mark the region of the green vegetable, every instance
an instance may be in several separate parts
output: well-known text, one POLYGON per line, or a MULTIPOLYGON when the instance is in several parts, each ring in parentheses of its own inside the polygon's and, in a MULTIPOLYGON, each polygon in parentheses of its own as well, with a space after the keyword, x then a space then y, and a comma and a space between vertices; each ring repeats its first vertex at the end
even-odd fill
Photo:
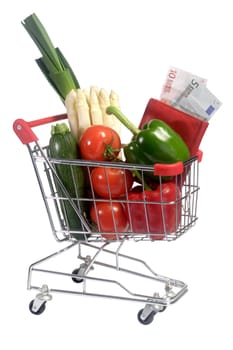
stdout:
POLYGON ((36 61, 39 67, 49 82, 53 87, 60 97, 64 103, 66 96, 72 89, 81 88, 68 62, 61 52, 59 48, 55 48, 49 36, 44 27, 36 15, 37 14, 32 14, 26 18, 22 23, 25 28, 40 51, 43 57, 36 59, 36 61))
MULTIPOLYGON (((77 199, 84 198, 85 194, 84 173, 82 167, 76 165, 66 164, 60 164, 56 163, 55 166, 56 173, 73 201, 73 203, 81 213, 85 215, 85 203, 77 199)), ((56 159, 74 160, 79 158, 77 145, 73 136, 65 123, 61 123, 52 126, 48 152, 50 157, 56 159)), ((84 231, 84 228, 78 215, 70 202, 67 198, 59 183, 54 175, 54 178, 59 197, 64 197, 64 199, 60 199, 61 207, 64 218, 66 222, 67 229, 73 231, 84 231)), ((71 233, 76 239, 81 240, 85 239, 86 235, 79 233, 71 233)))
POLYGON ((124 147, 124 152, 127 162, 137 164, 146 164, 148 163, 148 159, 144 156, 144 154, 138 144, 135 140, 132 140, 128 145, 124 147))
POLYGON ((190 158, 190 154, 189 149, 181 137, 166 123, 158 119, 154 119, 145 124, 142 130, 135 127, 122 113, 119 109, 113 106, 109 106, 106 111, 110 114, 114 114, 134 135, 132 142, 125 146, 124 153, 127 161, 133 163, 145 164, 168 163, 175 163, 179 161, 184 161, 190 158))

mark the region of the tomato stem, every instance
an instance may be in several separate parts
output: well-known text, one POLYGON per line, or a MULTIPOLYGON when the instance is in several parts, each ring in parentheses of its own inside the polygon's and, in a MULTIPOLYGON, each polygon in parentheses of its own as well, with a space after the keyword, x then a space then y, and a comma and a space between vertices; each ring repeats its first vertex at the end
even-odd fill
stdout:
POLYGON ((110 161, 116 160, 119 152, 121 151, 119 150, 121 149, 112 147, 114 141, 114 137, 112 137, 112 139, 110 143, 109 144, 105 143, 104 142, 104 146, 105 150, 104 148, 103 158, 110 161))
POLYGON ((138 178, 141 183, 143 183, 144 189, 147 190, 152 190, 152 188, 146 183, 144 179, 142 179, 142 177, 139 171, 137 170, 132 170, 132 174, 138 178))

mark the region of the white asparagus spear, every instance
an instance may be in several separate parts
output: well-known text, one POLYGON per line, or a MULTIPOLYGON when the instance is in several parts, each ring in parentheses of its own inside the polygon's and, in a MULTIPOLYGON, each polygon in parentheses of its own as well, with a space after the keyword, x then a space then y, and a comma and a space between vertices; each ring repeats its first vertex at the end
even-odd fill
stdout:
POLYGON ((87 103, 86 97, 84 93, 81 89, 77 89, 76 91, 77 99, 77 109, 79 125, 78 134, 78 140, 79 140, 83 132, 90 126, 91 126, 91 122, 89 110, 89 107, 87 103))
POLYGON ((95 86, 91 86, 90 91, 89 105, 90 109, 91 123, 93 125, 103 125, 104 123, 102 113, 102 111, 99 104, 98 95, 98 91, 96 87, 95 86))
POLYGON ((87 103, 90 108, 90 93, 88 89, 84 89, 82 90, 86 98, 87 103))
POLYGON ((73 135, 76 141, 77 143, 78 141, 78 134, 79 126, 77 108, 76 103, 77 105, 77 99, 76 90, 72 89, 68 94, 66 97, 65 102, 66 111, 67 111, 68 120, 71 132, 73 135))
POLYGON ((112 116, 107 114, 106 112, 106 108, 110 105, 110 99, 108 94, 104 88, 101 88, 98 95, 99 99, 99 104, 102 111, 103 120, 103 124, 112 128, 114 128, 114 124, 112 118, 112 116))
MULTIPOLYGON (((115 91, 111 90, 110 95, 110 105, 116 106, 116 107, 120 109, 120 105, 119 98, 118 94, 115 91)), ((121 134, 121 123, 114 115, 110 115, 112 119, 115 126, 114 128, 120 136, 121 134)))

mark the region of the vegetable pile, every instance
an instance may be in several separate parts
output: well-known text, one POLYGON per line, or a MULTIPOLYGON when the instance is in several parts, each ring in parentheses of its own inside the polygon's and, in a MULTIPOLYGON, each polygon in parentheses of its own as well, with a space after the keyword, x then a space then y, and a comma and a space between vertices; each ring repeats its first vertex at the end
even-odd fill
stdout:
POLYGON ((24 26, 41 52, 42 57, 35 61, 62 101, 67 112, 68 123, 61 123, 52 126, 48 152, 49 157, 53 160, 73 160, 82 159, 83 163, 77 163, 54 162, 57 175, 72 200, 72 204, 65 198, 63 190, 55 175, 54 181, 60 201, 61 210, 68 230, 72 232, 72 236, 79 240, 86 239, 87 235, 83 232, 82 221, 75 211, 75 207, 90 224, 94 233, 99 232, 104 239, 117 240, 130 234, 148 234, 151 240, 162 239, 168 234, 175 233, 180 223, 181 211, 181 189, 174 176, 159 176, 154 174, 153 165, 158 163, 169 164, 187 161, 190 157, 189 149, 179 134, 163 121, 158 118, 151 120, 138 128, 123 114, 120 108, 119 96, 112 89, 109 94, 104 88, 99 88, 93 85, 87 90, 81 87, 66 59, 59 48, 55 48, 44 27, 34 13, 23 21, 24 26), (122 124, 132 132, 132 138, 126 145, 122 146, 121 141, 121 130, 122 124), (140 165, 148 165, 148 170, 141 170, 140 165), (132 168, 127 164, 135 165, 132 168))

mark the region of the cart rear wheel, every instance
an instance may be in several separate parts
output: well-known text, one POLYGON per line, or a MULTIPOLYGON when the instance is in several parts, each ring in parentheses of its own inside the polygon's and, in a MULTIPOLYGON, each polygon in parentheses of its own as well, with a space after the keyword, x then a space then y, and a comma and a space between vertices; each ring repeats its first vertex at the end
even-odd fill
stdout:
POLYGON ((151 324, 154 319, 154 317, 156 313, 156 311, 152 311, 146 318, 141 317, 143 316, 143 313, 144 309, 141 309, 138 313, 137 318, 138 316, 138 320, 141 324, 146 325, 151 324))
MULTIPOLYGON (((82 283, 83 281, 83 279, 79 277, 72 277, 73 282, 78 283, 82 283)), ((80 268, 77 268, 73 270, 72 274, 74 275, 78 275, 80 270, 80 268)))
POLYGON ((43 302, 39 308, 40 309, 34 310, 33 308, 33 304, 34 306, 35 299, 33 300, 29 303, 29 309, 32 314, 36 315, 40 315, 45 311, 46 305, 46 301, 43 302))
POLYGON ((166 306, 164 306, 158 311, 160 312, 164 312, 166 310, 166 306))

